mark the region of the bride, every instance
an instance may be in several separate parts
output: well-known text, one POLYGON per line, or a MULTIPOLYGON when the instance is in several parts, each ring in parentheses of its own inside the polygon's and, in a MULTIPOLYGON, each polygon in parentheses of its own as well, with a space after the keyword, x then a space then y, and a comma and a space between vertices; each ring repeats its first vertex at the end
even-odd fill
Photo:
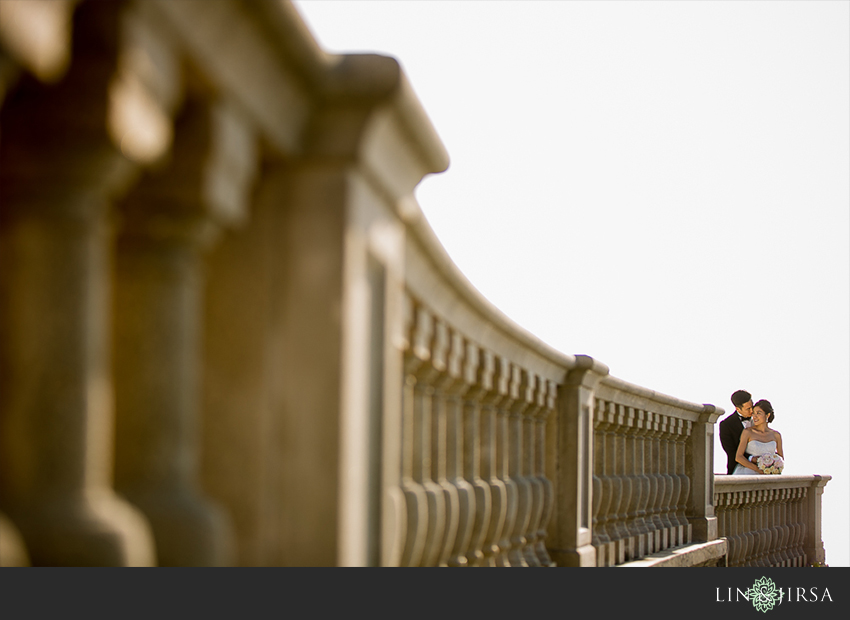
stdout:
POLYGON ((769 401, 762 399, 753 405, 752 426, 743 430, 736 456, 737 465, 732 474, 737 475, 756 475, 764 473, 755 464, 747 460, 745 453, 758 457, 764 454, 776 453, 784 459, 782 440, 780 433, 768 428, 767 423, 774 420, 774 410, 769 401))

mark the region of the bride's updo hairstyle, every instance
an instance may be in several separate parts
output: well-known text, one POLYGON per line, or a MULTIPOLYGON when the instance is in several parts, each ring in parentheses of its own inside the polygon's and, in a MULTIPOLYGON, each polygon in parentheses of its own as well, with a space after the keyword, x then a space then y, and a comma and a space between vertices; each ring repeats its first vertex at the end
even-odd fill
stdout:
POLYGON ((755 403, 753 407, 754 408, 758 407, 768 415, 768 423, 773 422, 774 418, 774 411, 772 406, 770 402, 766 399, 762 399, 755 403))

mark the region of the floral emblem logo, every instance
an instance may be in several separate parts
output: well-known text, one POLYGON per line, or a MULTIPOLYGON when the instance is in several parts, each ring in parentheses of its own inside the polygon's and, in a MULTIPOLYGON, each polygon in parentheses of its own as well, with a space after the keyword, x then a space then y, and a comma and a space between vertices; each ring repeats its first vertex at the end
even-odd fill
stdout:
POLYGON ((754 582, 753 586, 746 593, 749 599, 757 610, 765 613, 781 601, 783 593, 781 589, 777 589, 775 584, 770 578, 762 577, 754 582))

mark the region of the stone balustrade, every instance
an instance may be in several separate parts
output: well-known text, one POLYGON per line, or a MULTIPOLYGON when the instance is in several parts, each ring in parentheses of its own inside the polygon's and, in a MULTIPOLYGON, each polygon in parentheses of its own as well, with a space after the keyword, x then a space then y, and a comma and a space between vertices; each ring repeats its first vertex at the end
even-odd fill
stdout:
POLYGON ((718 523, 718 534, 727 539, 728 549, 727 566, 741 566, 801 567, 825 563, 825 552, 821 535, 821 498, 825 487, 831 476, 809 475, 784 475, 717 476, 715 481, 714 502, 718 523))
POLYGON ((715 562, 730 543, 732 563, 804 564, 823 557, 819 508, 824 479, 723 480, 714 491, 713 426, 722 409, 678 400, 617 379, 596 359, 557 352, 512 322, 477 292, 448 257, 412 196, 423 176, 447 169, 449 157, 396 60, 378 55, 331 55, 320 49, 291 4, 276 0, 1 0, 0 13, 0 564, 51 566, 622 566, 675 548, 677 565, 688 565, 689 550, 698 548, 699 564, 715 562))
POLYGON ((716 528, 715 519, 705 495, 710 490, 711 476, 705 470, 706 458, 710 453, 711 434, 706 434, 722 411, 710 405, 695 405, 657 394, 608 376, 603 378, 596 389, 594 402, 593 541, 599 566, 617 565, 671 548, 714 539, 716 528))

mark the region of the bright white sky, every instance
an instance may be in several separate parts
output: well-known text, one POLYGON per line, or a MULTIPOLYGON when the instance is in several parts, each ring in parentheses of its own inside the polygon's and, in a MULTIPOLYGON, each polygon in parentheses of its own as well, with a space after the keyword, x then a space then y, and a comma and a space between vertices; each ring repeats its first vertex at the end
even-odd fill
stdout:
MULTIPOLYGON (((588 1, 415 2, 302 0, 295 3, 322 47, 333 53, 376 52, 397 57, 449 152, 450 170, 426 178, 415 191, 421 207, 447 252, 473 285, 516 323, 562 352, 587 354, 607 364, 614 376, 688 401, 715 404, 731 412, 730 394, 740 388, 773 402, 777 418, 771 426, 782 433, 788 473, 832 474, 823 496, 825 545, 830 566, 850 566, 850 276, 850 3, 845 1, 726 2, 588 1)), ((725 454, 715 441, 715 472, 725 472, 725 454)))

